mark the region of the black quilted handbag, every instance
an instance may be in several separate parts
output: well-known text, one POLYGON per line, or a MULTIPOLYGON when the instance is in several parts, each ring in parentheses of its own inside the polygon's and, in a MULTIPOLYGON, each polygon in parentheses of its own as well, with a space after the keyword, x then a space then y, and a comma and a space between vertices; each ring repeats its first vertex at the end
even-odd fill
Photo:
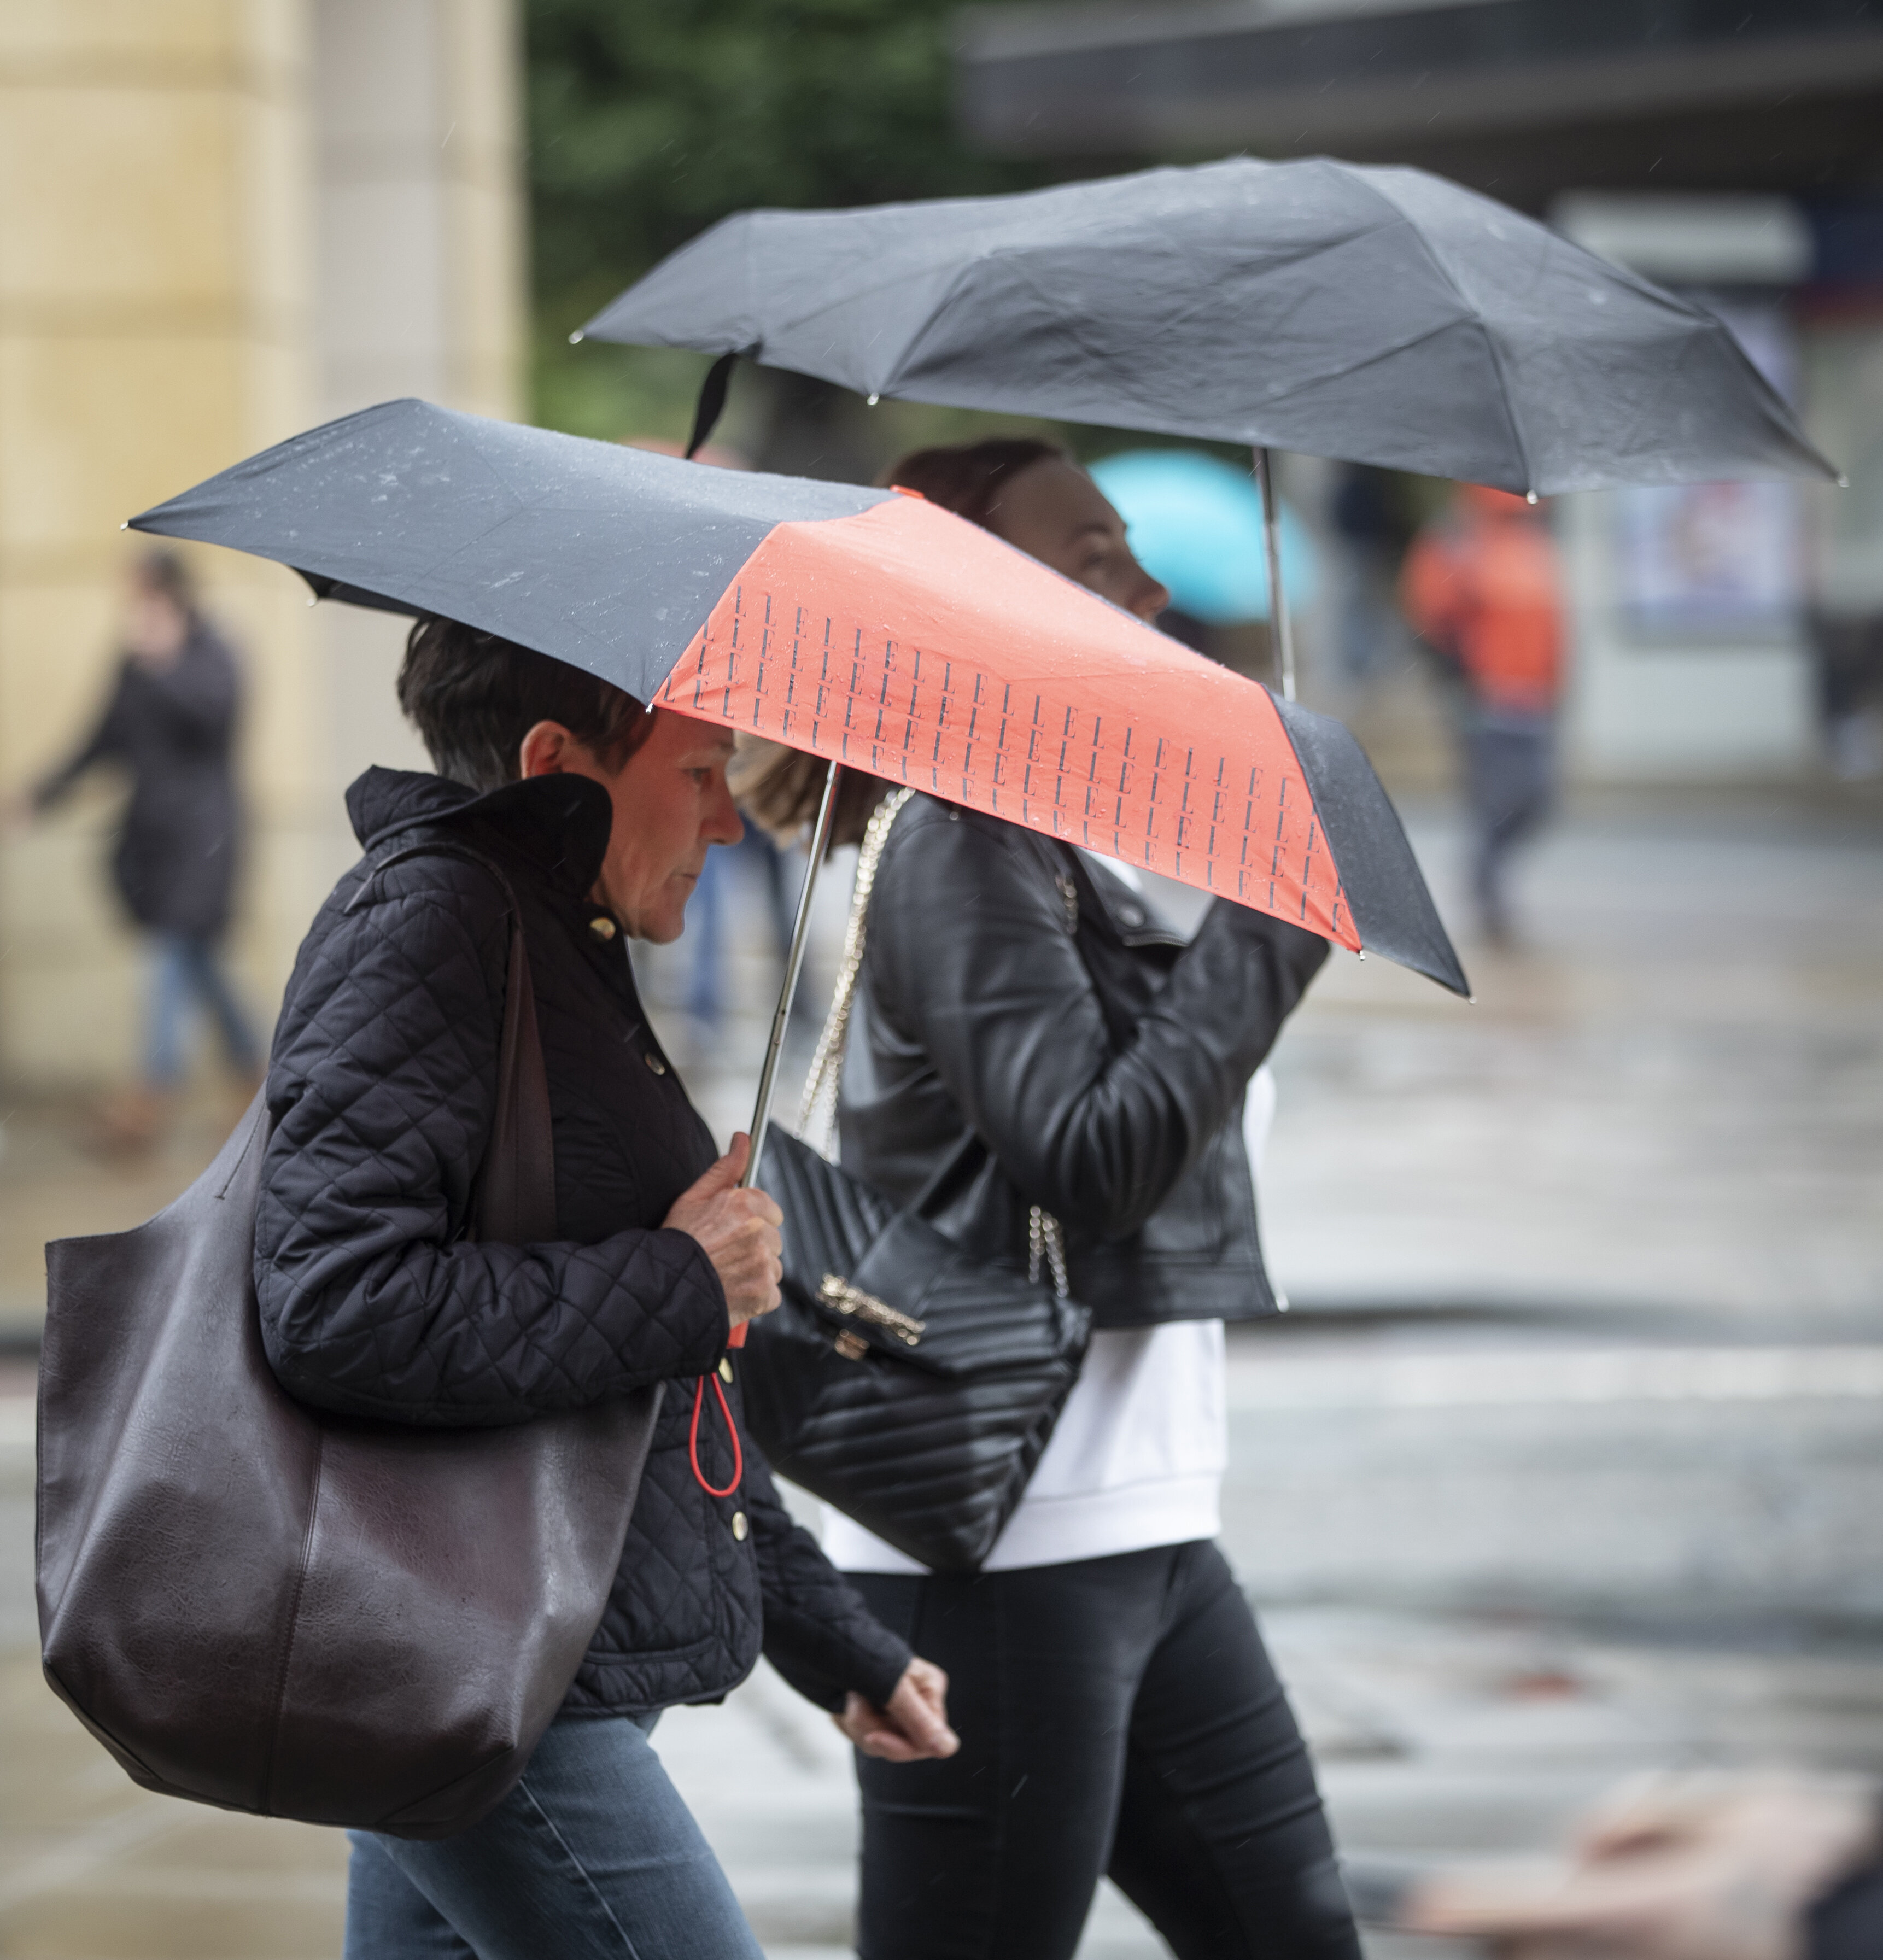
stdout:
MULTIPOLYGON (((1058 1224, 1037 1209, 1032 1216, 1032 1273, 970 1256, 923 1216, 982 1145, 975 1141, 905 1209, 796 1138, 774 1127, 767 1134, 759 1180, 784 1211, 782 1304, 752 1324, 743 1376, 746 1421, 775 1469, 935 1571, 976 1570, 1019 1503, 1076 1378, 1090 1330, 1090 1311, 1067 1298, 1058 1224)), ((879 809, 865 838, 836 998, 814 1062, 806 1100, 806 1125, 835 1091, 835 1078, 861 955, 869 896, 887 831, 908 795, 900 791, 879 809)))

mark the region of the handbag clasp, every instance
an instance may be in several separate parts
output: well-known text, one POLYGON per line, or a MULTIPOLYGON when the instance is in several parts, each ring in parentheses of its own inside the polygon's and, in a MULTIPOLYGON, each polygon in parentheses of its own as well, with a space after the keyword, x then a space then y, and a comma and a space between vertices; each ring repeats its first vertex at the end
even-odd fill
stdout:
MULTIPOLYGON (((853 1315, 883 1326, 911 1348, 918 1345, 926 1326, 923 1321, 903 1313, 838 1276, 826 1273, 819 1290, 819 1298, 844 1315, 853 1315)), ((848 1353, 840 1336, 839 1351, 848 1353)))

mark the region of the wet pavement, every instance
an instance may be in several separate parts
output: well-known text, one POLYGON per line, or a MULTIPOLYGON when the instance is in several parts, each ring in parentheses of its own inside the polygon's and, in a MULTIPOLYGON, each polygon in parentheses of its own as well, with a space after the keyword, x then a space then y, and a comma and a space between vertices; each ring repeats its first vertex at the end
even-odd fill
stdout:
MULTIPOLYGON (((1479 1004, 1468 1008, 1379 963, 1336 959, 1277 1055, 1282 1103, 1263 1181, 1265 1231, 1294 1312, 1233 1342, 1225 1540, 1252 1590, 1318 1754, 1344 1847, 1365 1868, 1540 1847, 1599 1789, 1639 1767, 1771 1761, 1883 1770, 1883 824, 1872 810, 1697 797, 1592 806, 1557 832, 1528 868, 1527 947, 1496 958, 1468 946, 1479 1004)), ((344 1855, 334 1834, 205 1812, 136 1792, 40 1684, 31 1649, 30 1369, 0 1363, 0 1954, 85 1960, 314 1955, 338 1952, 344 1855)), ((830 1725, 763 1671, 722 1709, 673 1713, 657 1738, 772 1953, 800 1960, 847 1951, 854 1830, 846 1752, 830 1725)), ((76 1144, 69 1111, 11 1110, 0 1168, 0 1328, 30 1330, 40 1237, 134 1223, 177 1187, 213 1146, 227 1112, 205 1098, 156 1162, 100 1171, 76 1144)), ((645 962, 649 994, 720 1134, 744 1119, 771 962, 757 931, 736 935, 731 1026, 708 1045, 683 1025, 685 946, 645 962)), ((1085 1960, 1147 1960, 1162 1949, 1124 1902, 1107 1893, 1087 1933, 1085 1960)), ((1444 899, 1456 842, 1436 817, 1413 826, 1444 899)), ((1374 1960, 1446 1959, 1433 1943, 1376 1940, 1374 1960)), ((826 982, 843 908, 834 881, 817 958, 826 982)))

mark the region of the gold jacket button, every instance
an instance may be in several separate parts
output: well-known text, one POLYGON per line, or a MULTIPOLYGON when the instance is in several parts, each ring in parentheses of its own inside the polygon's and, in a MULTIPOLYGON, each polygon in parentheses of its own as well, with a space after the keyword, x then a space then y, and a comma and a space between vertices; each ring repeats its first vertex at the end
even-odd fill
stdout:
POLYGON ((746 1514, 742 1511, 734 1512, 731 1522, 732 1533, 736 1541, 743 1542, 748 1535, 748 1523, 746 1514))
POLYGON ((649 1069, 657 1076, 664 1076, 667 1071, 665 1064, 660 1058, 649 1052, 644 1058, 649 1069))
POLYGON ((718 1373, 722 1380, 730 1385, 733 1381, 733 1369, 729 1357, 723 1356, 718 1365, 718 1373))
POLYGON ((590 931, 603 942, 612 941, 617 935, 618 929, 615 921, 611 918, 604 915, 594 918, 590 921, 590 931))

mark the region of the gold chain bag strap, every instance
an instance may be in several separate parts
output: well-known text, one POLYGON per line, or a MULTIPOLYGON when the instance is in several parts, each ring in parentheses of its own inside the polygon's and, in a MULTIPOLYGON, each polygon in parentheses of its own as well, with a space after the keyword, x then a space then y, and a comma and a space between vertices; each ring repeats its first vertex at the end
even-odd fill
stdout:
MULTIPOLYGON (((883 851, 895 819, 916 792, 904 787, 888 796, 870 818, 860 851, 852 902, 832 1004, 813 1056, 800 1110, 799 1135, 829 1158, 832 1154, 844 1051, 867 939, 867 912, 883 851)), ((1062 1300, 1070 1297, 1062 1229, 1056 1217, 1036 1204, 1029 1212, 1029 1281, 1037 1284, 1043 1267, 1050 1272, 1054 1291, 1062 1300)))

